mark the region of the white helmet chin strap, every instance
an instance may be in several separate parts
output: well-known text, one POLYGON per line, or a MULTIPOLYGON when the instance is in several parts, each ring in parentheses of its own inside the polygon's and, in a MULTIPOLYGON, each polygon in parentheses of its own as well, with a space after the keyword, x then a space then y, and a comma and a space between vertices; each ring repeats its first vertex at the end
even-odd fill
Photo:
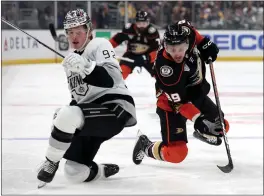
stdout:
POLYGON ((82 46, 78 49, 76 49, 78 52, 83 51, 89 42, 90 41, 89 38, 90 30, 88 30, 87 33, 85 41, 82 46))

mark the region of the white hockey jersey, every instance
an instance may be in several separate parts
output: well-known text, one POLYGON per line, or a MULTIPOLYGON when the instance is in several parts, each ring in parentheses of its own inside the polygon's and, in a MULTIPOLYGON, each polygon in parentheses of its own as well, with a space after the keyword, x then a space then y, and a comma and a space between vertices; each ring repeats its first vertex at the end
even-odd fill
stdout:
POLYGON ((96 62, 96 66, 101 66, 105 68, 105 69, 112 78, 114 82, 113 87, 109 88, 100 87, 93 85, 85 83, 79 74, 75 73, 65 70, 67 75, 68 81, 68 87, 73 98, 77 103, 93 103, 102 104, 115 103, 121 106, 125 110, 133 116, 128 122, 126 126, 131 126, 136 124, 136 115, 134 103, 133 99, 130 92, 125 85, 122 75, 121 70, 119 63, 115 57, 115 52, 111 44, 107 39, 103 38, 95 38, 90 41, 81 55, 86 58, 96 62))

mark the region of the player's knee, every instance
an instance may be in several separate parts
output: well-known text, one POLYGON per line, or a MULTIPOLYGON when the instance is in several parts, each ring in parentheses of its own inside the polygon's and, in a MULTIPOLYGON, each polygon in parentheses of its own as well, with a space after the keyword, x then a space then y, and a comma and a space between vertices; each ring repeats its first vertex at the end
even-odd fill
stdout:
POLYGON ((54 126, 58 129, 64 132, 73 134, 77 128, 81 128, 83 126, 84 122, 84 117, 83 113, 79 107, 75 106, 65 106, 59 110, 56 117, 53 121, 54 126))
POLYGON ((90 168, 87 166, 83 164, 78 163, 73 161, 67 160, 65 164, 64 170, 64 174, 66 178, 67 179, 72 182, 75 183, 79 183, 83 182, 89 177, 90 173, 90 168))
POLYGON ((132 71, 132 70, 129 66, 125 65, 121 65, 123 79, 126 79, 128 76, 132 71))
POLYGON ((186 143, 187 142, 182 141, 178 141, 163 147, 163 156, 164 160, 170 162, 175 163, 179 163, 183 161, 186 157, 188 153, 188 149, 186 143))
POLYGON ((53 115, 53 119, 54 119, 58 116, 57 115, 61 108, 56 108, 56 109, 53 115))

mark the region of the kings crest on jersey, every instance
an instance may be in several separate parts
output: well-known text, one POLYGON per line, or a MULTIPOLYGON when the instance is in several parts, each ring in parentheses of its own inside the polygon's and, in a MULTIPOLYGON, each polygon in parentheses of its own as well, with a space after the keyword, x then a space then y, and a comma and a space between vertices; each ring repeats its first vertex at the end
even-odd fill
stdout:
POLYGON ((79 74, 71 72, 69 72, 69 75, 67 77, 69 89, 70 89, 71 93, 74 97, 79 96, 85 96, 89 89, 89 87, 87 83, 85 83, 79 74))

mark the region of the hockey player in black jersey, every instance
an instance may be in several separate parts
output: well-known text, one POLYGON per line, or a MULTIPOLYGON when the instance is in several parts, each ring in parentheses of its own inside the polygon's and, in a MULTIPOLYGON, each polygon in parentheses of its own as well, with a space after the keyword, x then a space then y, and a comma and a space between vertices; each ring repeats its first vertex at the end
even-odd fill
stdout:
POLYGON ((138 11, 136 15, 136 23, 130 23, 126 24, 122 31, 113 36, 110 40, 114 48, 121 44, 122 42, 127 41, 127 49, 123 56, 124 57, 134 60, 134 63, 123 60, 120 61, 120 65, 122 70, 123 78, 126 79, 128 75, 132 73, 133 69, 137 66, 142 68, 143 66, 153 77, 152 67, 152 63, 156 57, 156 53, 160 44, 160 37, 157 29, 149 22, 148 13, 144 11, 138 11))
POLYGON ((65 18, 64 26, 69 42, 75 51, 68 54, 64 59, 62 63, 67 77, 69 90, 71 94, 72 100, 69 106, 64 106, 57 111, 53 121, 53 126, 46 154, 46 160, 41 166, 37 178, 42 182, 41 186, 52 181, 59 166, 59 163, 62 158, 66 159, 64 170, 66 178, 74 182, 88 182, 103 177, 108 177, 115 174, 120 170, 117 164, 98 164, 93 161, 102 143, 108 140, 122 131, 124 127, 132 126, 136 124, 136 116, 134 100, 125 85, 117 59, 115 59, 115 52, 110 42, 104 38, 96 38, 92 39, 92 25, 89 16, 81 9, 76 9, 68 12, 65 18))
MULTIPOLYGON (((160 119, 162 141, 158 141, 154 142, 150 141, 146 135, 140 135, 133 150, 133 160, 135 164, 140 164, 145 155, 154 159, 175 163, 180 163, 185 159, 188 153, 187 142, 186 120, 190 120, 194 122, 194 137, 211 145, 220 145, 222 141, 222 130, 220 125, 218 111, 216 106, 211 99, 207 96, 211 87, 205 78, 205 64, 209 57, 215 60, 219 51, 217 46, 207 38, 202 36, 186 21, 182 21, 168 26, 164 34, 164 41, 159 50, 155 61, 154 68, 156 80, 157 100, 157 107, 156 111, 160 119)), ((227 120, 225 120, 225 130, 229 131, 229 125, 227 120)))

